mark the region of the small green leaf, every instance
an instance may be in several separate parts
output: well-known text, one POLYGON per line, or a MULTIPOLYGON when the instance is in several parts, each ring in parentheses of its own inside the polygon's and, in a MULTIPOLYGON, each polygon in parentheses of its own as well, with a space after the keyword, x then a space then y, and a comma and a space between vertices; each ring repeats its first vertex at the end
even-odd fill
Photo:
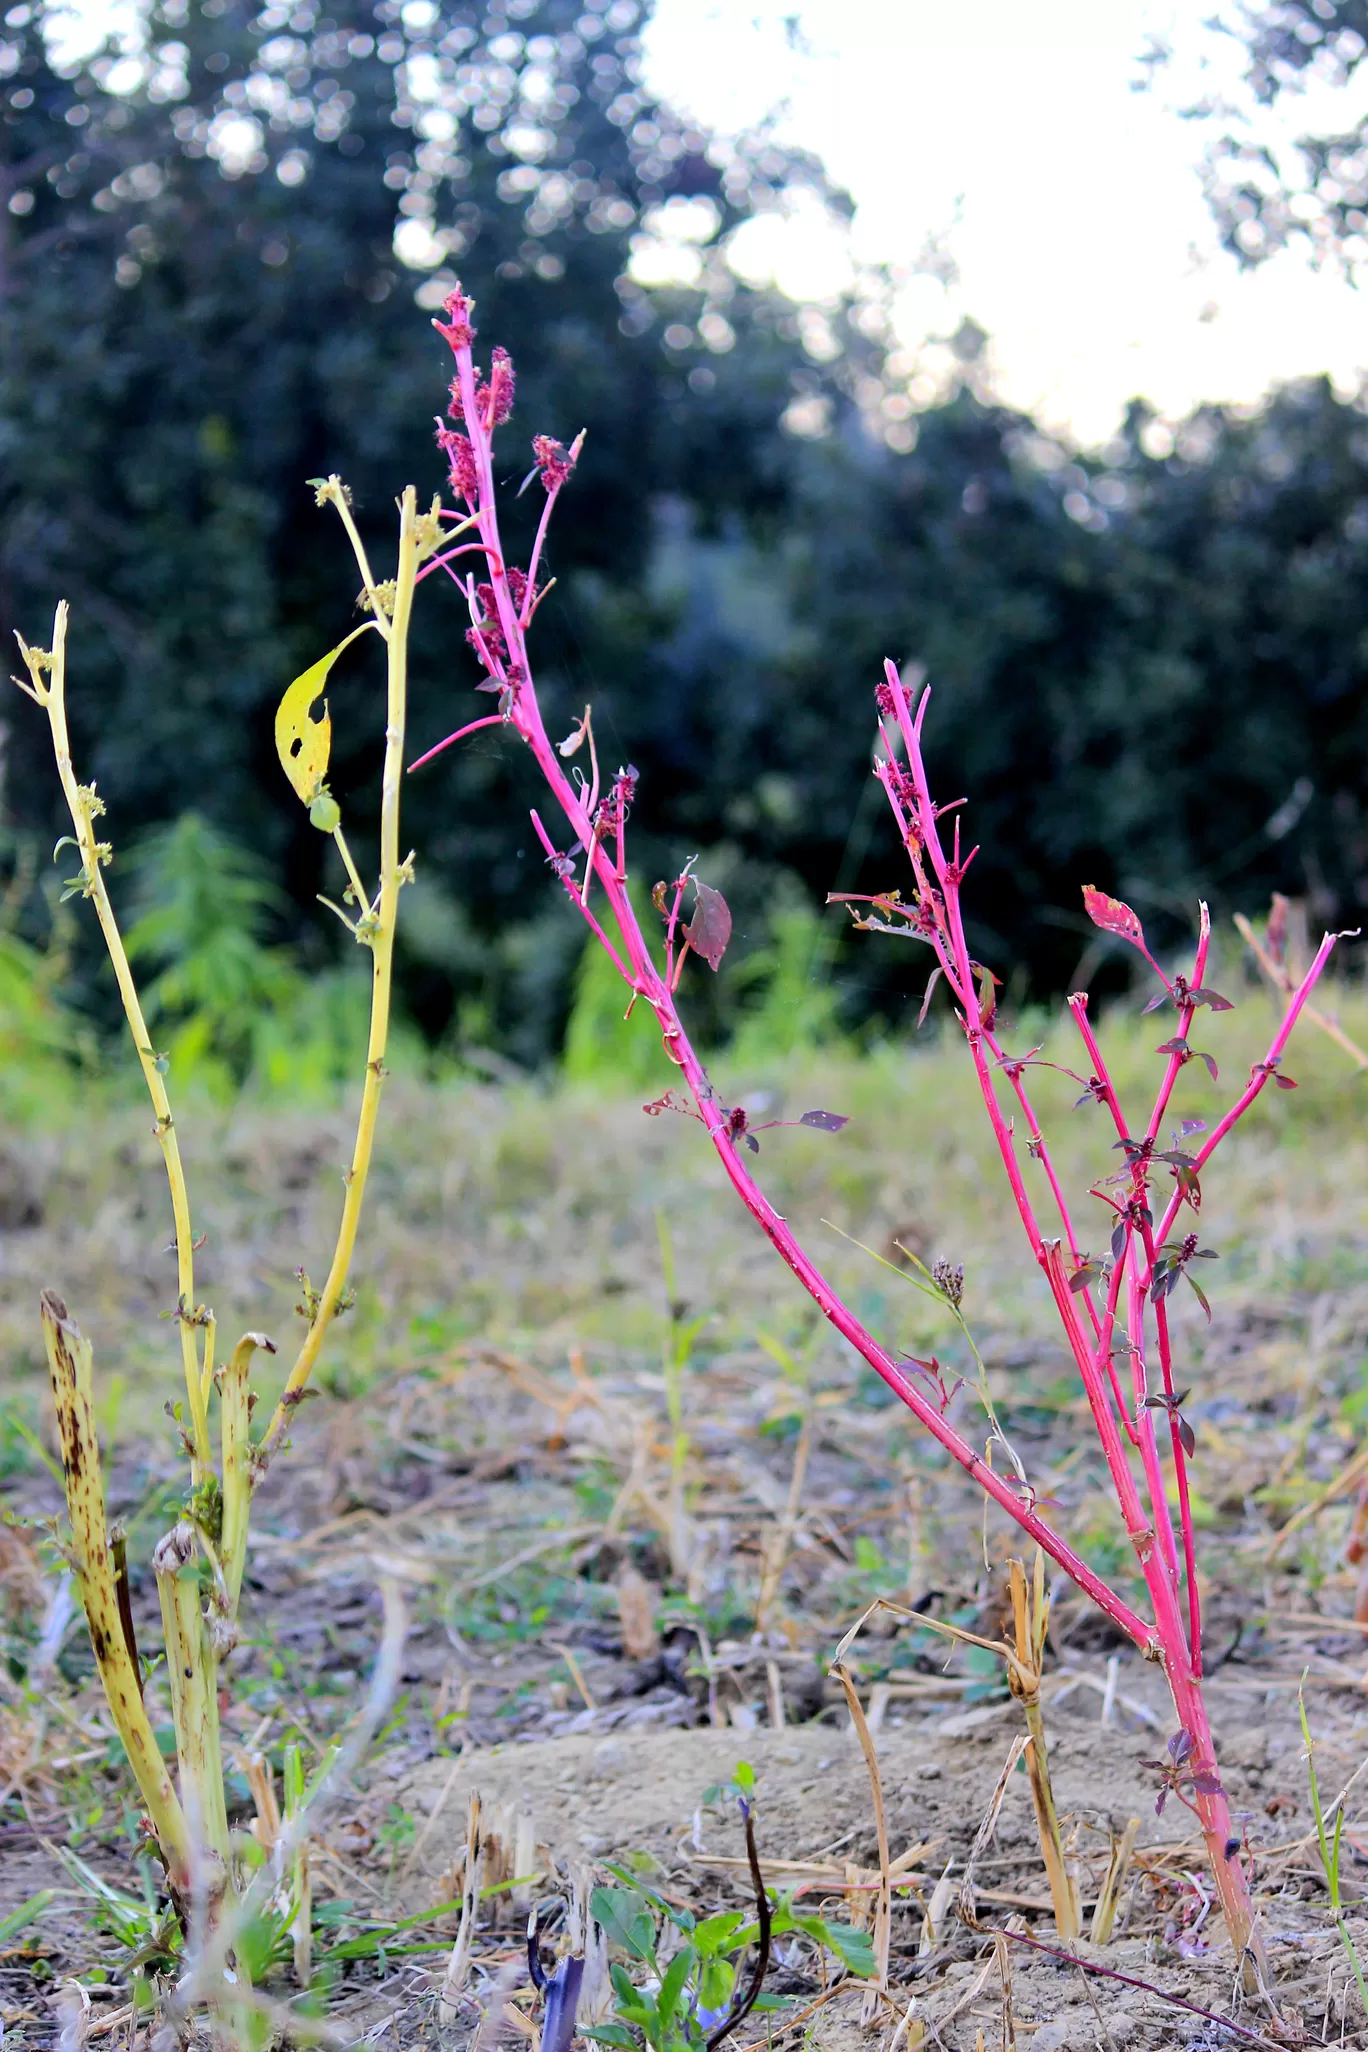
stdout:
POLYGON ((671 1961, 663 1977, 657 1999, 657 2008, 663 2029, 667 2028, 675 2014, 689 1975, 698 1961, 698 1953, 692 1945, 686 1945, 680 1950, 671 1961))
POLYGON ((645 1897, 637 1890, 600 1888, 592 1892, 590 1905, 591 1915, 600 1924, 609 1940, 644 1962, 653 1963, 655 1954, 655 1925, 646 1908, 645 1897))
POLYGON ((49 1888, 38 1891, 0 1921, 0 1943, 5 1943, 38 1919, 55 1897, 55 1891, 49 1888))
POLYGON ((694 1941, 700 1952, 706 1957, 718 1951, 727 1940, 731 1938, 742 1921, 744 1913, 739 1910, 720 1913, 699 1922, 693 1933, 694 1941))

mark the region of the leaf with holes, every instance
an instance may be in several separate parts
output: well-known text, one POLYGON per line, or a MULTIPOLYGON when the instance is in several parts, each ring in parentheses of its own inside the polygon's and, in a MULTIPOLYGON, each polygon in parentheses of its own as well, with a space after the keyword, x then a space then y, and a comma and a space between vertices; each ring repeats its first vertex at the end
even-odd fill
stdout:
POLYGON ((692 918, 684 930, 684 938, 716 973, 731 938, 732 918, 725 899, 719 890, 699 882, 696 886, 696 903, 692 918))
POLYGON ((375 624, 368 622, 357 628, 330 652, 293 681, 280 701, 275 720, 275 739, 281 766, 300 799, 308 806, 317 797, 328 767, 331 741, 331 724, 325 704, 321 718, 311 718, 311 708, 322 692, 334 663, 349 645, 375 624))
POLYGON ((1194 1007, 1204 1005, 1208 1006, 1213 1012, 1221 1012, 1233 1009, 1233 1003, 1214 990, 1200 988, 1187 992, 1186 1002, 1194 1007))
POLYGON ((692 1103, 678 1090, 671 1089, 665 1092, 663 1096, 643 1106, 643 1110, 647 1115, 655 1117, 667 1112, 671 1112, 699 1119, 701 1116, 692 1103))
POLYGON ((1129 906, 1088 884, 1083 887, 1084 908, 1090 920, 1103 931, 1110 932, 1144 950, 1145 942, 1141 921, 1129 906))

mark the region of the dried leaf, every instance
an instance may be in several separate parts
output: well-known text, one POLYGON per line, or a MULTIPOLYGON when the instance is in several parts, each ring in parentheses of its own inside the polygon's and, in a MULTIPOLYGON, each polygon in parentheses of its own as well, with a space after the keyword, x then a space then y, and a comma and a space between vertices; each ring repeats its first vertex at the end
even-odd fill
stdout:
POLYGON ((1265 935, 1265 945, 1273 960, 1281 966, 1284 962, 1288 927, 1289 900, 1280 893, 1273 893, 1265 935))
POLYGON ((1092 886, 1083 886, 1083 895, 1085 911, 1092 922, 1102 930, 1113 933, 1143 949, 1145 945, 1141 921, 1129 906, 1092 886))
POLYGON ((330 755, 331 725, 325 705, 321 719, 310 718, 311 707, 323 691, 329 672, 342 652, 375 623, 367 622, 353 631, 328 654, 292 681, 280 702, 275 719, 275 740, 282 767, 300 799, 307 805, 313 801, 326 774, 330 755))
POLYGON ((650 1116, 658 1116, 665 1112, 671 1112, 695 1118, 701 1117, 693 1104, 679 1090, 669 1089, 659 1098, 643 1106, 643 1111, 650 1116))
POLYGON ((798 1124, 828 1132, 838 1132, 850 1121, 848 1115, 838 1115, 822 1109, 814 1109, 801 1114, 798 1124))
POLYGON ((699 882, 696 886, 696 903, 692 918, 684 930, 684 938, 716 973, 731 938, 732 918, 725 899, 719 890, 699 882))
POLYGON ((924 1024, 936 983, 943 973, 942 969, 938 964, 932 971, 926 986, 917 1022, 918 1028, 924 1024))

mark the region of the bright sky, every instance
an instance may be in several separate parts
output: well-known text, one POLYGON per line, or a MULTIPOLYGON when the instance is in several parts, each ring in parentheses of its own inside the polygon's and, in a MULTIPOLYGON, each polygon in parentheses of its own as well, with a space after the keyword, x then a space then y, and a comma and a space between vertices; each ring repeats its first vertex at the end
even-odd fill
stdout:
MULTIPOLYGON (((1143 0, 760 0, 659 0, 648 38, 650 86, 712 129, 733 133, 777 110, 777 135, 816 152, 856 200, 855 256, 912 265, 930 237, 944 238, 960 277, 948 289, 922 276, 900 304, 899 335, 911 347, 971 316, 992 335, 994 386, 1003 398, 1092 444, 1109 437, 1129 396, 1143 394, 1172 419, 1203 399, 1251 401, 1278 379, 1326 370, 1347 388, 1368 365, 1368 297, 1293 251, 1246 275, 1220 250, 1196 174, 1208 128, 1175 112, 1211 89, 1234 90, 1239 51, 1202 24, 1208 7, 1143 0), (1151 92, 1131 90, 1149 36, 1169 40, 1174 57, 1151 92)), ((750 227, 747 264, 801 298, 829 295, 849 272, 850 256, 809 220, 750 227)), ((1285 96, 1275 118, 1285 139, 1325 111, 1324 133, 1345 128, 1363 100, 1352 88, 1333 96, 1285 96)))

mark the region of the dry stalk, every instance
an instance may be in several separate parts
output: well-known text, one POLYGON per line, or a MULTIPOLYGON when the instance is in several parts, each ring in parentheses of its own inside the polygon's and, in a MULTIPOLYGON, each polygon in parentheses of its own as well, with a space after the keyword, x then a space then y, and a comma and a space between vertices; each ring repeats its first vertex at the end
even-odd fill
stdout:
POLYGON ((869 1779, 875 1818, 879 1865, 879 1889, 874 1922, 874 1942, 875 1980, 866 1987, 861 2008, 861 2024, 865 2029, 871 2025, 887 1992, 891 1927, 890 1861, 886 1817, 876 1748, 865 1719, 853 1678, 838 1657, 829 1670, 839 1682, 845 1694, 854 1728, 864 1757, 869 1779))
POLYGON ((1059 1934, 1068 1943, 1077 1938, 1080 1930, 1077 1879, 1065 1857, 1051 1785, 1040 1695, 1049 1604, 1045 1593, 1043 1556, 1038 1549, 1029 1592, 1023 1563, 1013 1560, 1009 1565, 1015 1646, 978 1635, 882 1597, 876 1599, 843 1637, 834 1657, 839 1663, 870 1617, 880 1611, 922 1625, 950 1639, 995 1653, 1004 1660, 1009 1687, 1023 1708, 1027 1724, 1027 1765, 1037 1826, 1059 1934))
POLYGON ((1043 1553, 1037 1548, 1029 1594, 1024 1566, 1017 1558, 1008 1562, 1017 1660, 1008 1666, 1008 1683, 1014 1697, 1021 1703, 1029 1732, 1027 1767, 1041 1848, 1053 1902, 1058 1935, 1066 1944, 1078 1939, 1080 1927, 1077 1875, 1065 1859, 1050 1775, 1040 1693, 1050 1603, 1045 1591, 1043 1553))
POLYGON ((170 1885, 181 1901, 189 1898, 193 1844, 184 1811, 168 1776, 143 1702, 141 1684, 125 1640, 109 1543, 93 1401, 93 1349, 68 1316, 66 1305, 51 1291, 42 1292, 40 1307, 60 1442, 72 1536, 72 1564, 83 1599, 95 1660, 111 1713, 161 1848, 170 1885))
POLYGON ((483 1844, 480 1795, 473 1790, 469 1796, 461 1917, 456 1939, 449 1957, 440 1993, 440 2014, 443 2025, 449 2028, 460 2015, 460 1999, 467 1983, 482 1878, 483 1844))
MULTIPOLYGON (((1245 915, 1236 913, 1234 922, 1243 940, 1254 956, 1261 971, 1275 990, 1283 996, 1291 995, 1296 987, 1287 963, 1262 941, 1245 915)), ((1303 1007, 1303 1015, 1354 1060, 1359 1070, 1368 1069, 1368 1055, 1343 1030, 1334 1016, 1323 1012, 1308 1003, 1303 1007)), ((1275 894, 1269 924, 1273 928, 1279 906, 1283 907, 1284 922, 1288 901, 1275 894)))
POLYGON ((1100 1946, 1108 1944, 1114 1927, 1120 1892, 1133 1855, 1140 1819, 1132 1817, 1119 1837, 1112 1838, 1109 1862, 1094 1907, 1090 1933, 1091 1941, 1100 1946))

